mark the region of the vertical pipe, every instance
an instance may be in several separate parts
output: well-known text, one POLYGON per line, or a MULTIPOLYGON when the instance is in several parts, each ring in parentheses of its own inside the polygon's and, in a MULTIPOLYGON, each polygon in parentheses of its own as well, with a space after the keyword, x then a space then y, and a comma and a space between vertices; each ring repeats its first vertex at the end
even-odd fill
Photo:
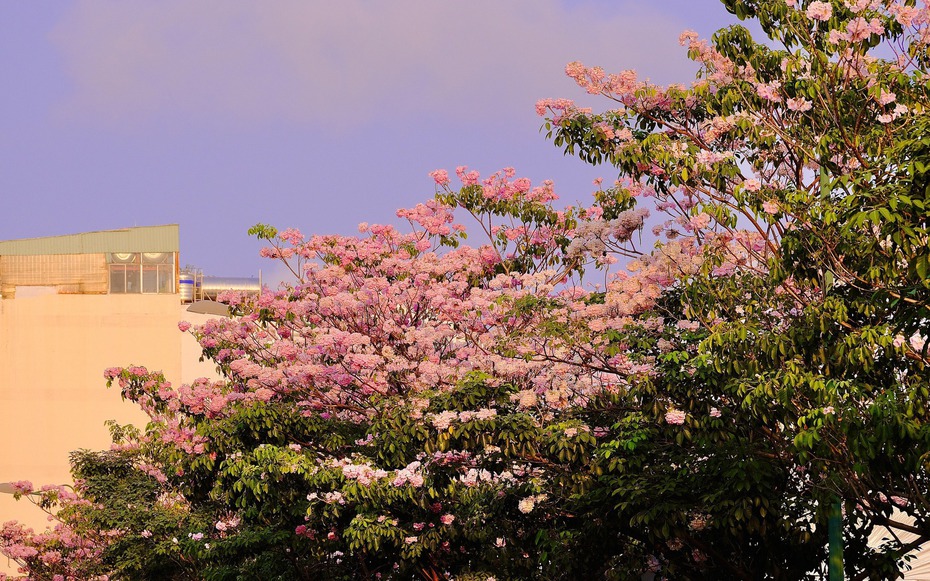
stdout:
POLYGON ((839 497, 834 497, 830 505, 828 521, 829 549, 828 572, 829 570, 829 581, 844 581, 842 523, 842 503, 839 497))

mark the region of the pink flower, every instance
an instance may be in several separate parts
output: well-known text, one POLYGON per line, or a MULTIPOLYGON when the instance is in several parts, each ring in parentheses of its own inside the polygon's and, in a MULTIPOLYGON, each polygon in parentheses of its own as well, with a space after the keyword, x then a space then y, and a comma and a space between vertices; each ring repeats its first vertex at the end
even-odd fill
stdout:
POLYGON ((834 29, 830 31, 828 37, 828 43, 835 45, 840 42, 848 39, 848 34, 841 32, 834 29))
POLYGON ((15 493, 30 494, 34 489, 32 482, 27 480, 23 480, 10 483, 15 493))
POLYGON ((430 418, 433 426, 440 431, 446 430, 454 420, 458 419, 458 414, 453 411, 445 411, 434 415, 430 418))
POLYGON ((897 506, 902 507, 902 508, 908 506, 909 502, 906 498, 899 496, 891 496, 890 501, 897 506))
POLYGON ((873 9, 877 4, 874 0, 844 0, 844 3, 849 10, 854 13, 859 13, 873 5, 873 9))
POLYGON ((535 406, 538 402, 538 398, 535 392, 531 390, 523 390, 513 395, 510 398, 518 401, 521 408, 526 408, 535 406))
POLYGON ((480 175, 477 171, 468 171, 467 166, 458 166, 456 169, 456 173, 464 186, 476 185, 479 181, 480 175))
POLYGON ((778 211, 778 205, 773 201, 767 201, 762 204, 762 208, 764 212, 770 215, 775 215, 778 211))
POLYGON ((815 1, 808 6, 806 13, 808 17, 814 20, 825 21, 829 20, 832 14, 832 6, 829 2, 815 1))
POLYGON ((761 83, 756 85, 756 94, 760 97, 771 102, 781 102, 781 97, 778 92, 781 85, 779 81, 774 81, 765 85, 761 83))
POLYGON ((876 99, 880 105, 886 105, 896 100, 896 94, 893 92, 886 91, 882 89, 879 96, 876 99))
POLYGON ((722 415, 719 409, 715 407, 712 407, 709 412, 709 415, 714 418, 718 418, 722 415))
POLYGON ((263 387, 255 390, 255 397, 259 400, 265 402, 269 401, 275 394, 275 392, 269 389, 263 387))
POLYGON ((744 189, 751 192, 756 192, 760 190, 761 184, 759 180, 753 179, 746 179, 743 183, 744 189))
POLYGON ((787 106, 789 110, 799 112, 804 112, 809 110, 812 108, 812 104, 809 100, 802 98, 789 98, 787 101, 787 106))
POLYGON ((404 542, 409 545, 409 544, 413 544, 417 542, 418 538, 417 536, 408 536, 410 537, 405 537, 404 542))
POLYGON ((666 422, 671 425, 682 425, 684 422, 686 417, 686 413, 682 411, 673 408, 666 412, 665 417, 666 422))
POLYGON ((694 31, 689 29, 682 32, 679 37, 679 42, 680 46, 684 46, 689 45, 693 42, 699 38, 698 33, 694 31))
POLYGON ((487 408, 483 408, 478 410, 478 411, 475 415, 475 419, 482 420, 486 420, 496 416, 498 412, 494 409, 487 408))
POLYGON ((712 218, 706 213, 702 212, 696 216, 692 217, 690 221, 691 226, 698 230, 706 228, 709 224, 712 218))
POLYGON ((191 326, 190 322, 185 321, 181 321, 179 322, 178 323, 178 327, 180 331, 185 332, 189 330, 191 326))
POLYGON ((895 15, 895 18, 898 23, 905 27, 910 26, 918 15, 920 11, 916 8, 897 4, 892 4, 889 8, 889 12, 895 15))
POLYGON ((872 34, 879 35, 884 33, 884 27, 877 18, 867 21, 861 17, 857 17, 849 22, 846 29, 846 39, 852 42, 856 42, 868 39, 872 34))
POLYGON ((302 233, 297 229, 293 228, 289 228, 280 233, 279 237, 283 240, 293 245, 297 245, 301 244, 304 240, 302 233))
POLYGON ((647 561, 647 569, 652 572, 659 572, 661 569, 661 564, 659 560, 654 555, 650 555, 647 561))
POLYGON ((446 170, 436 170, 429 173, 429 176, 433 178, 437 185, 445 187, 450 183, 450 179, 446 170))
POLYGON ((826 415, 830 415, 834 414, 835 411, 833 406, 827 406, 823 408, 823 413, 826 415))
POLYGON ((440 517, 440 522, 445 525, 449 525, 453 523, 456 517, 454 515, 450 514, 446 514, 440 517))

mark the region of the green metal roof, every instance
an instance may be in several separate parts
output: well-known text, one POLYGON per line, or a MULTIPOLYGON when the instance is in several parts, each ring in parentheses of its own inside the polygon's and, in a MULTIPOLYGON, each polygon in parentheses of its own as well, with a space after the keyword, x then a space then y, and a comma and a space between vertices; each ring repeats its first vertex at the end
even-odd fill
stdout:
POLYGON ((171 225, 137 227, 48 237, 0 241, 0 255, 49 255, 72 254, 93 254, 117 252, 179 252, 179 227, 176 223, 171 225))

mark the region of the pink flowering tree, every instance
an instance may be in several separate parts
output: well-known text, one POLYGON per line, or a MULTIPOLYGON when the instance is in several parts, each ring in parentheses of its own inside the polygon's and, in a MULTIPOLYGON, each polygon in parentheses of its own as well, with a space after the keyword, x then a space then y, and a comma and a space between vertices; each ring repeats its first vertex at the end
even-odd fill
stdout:
POLYGON ((772 499, 769 522, 785 524, 783 470, 761 466, 747 450, 767 448, 766 441, 751 442, 752 425, 731 441, 720 435, 734 432, 720 400, 691 361, 707 330, 684 314, 679 287, 703 267, 702 246, 695 237, 667 237, 661 247, 648 253, 636 247, 647 212, 634 206, 644 192, 632 186, 597 191, 593 206, 555 208, 552 184, 535 186, 506 169, 485 179, 461 167, 457 190, 443 171, 432 174, 438 189, 434 200, 397 213, 412 226, 405 234, 391 226, 362 224, 360 236, 313 236, 257 225, 252 232, 269 243, 264 255, 289 262, 296 276, 294 284, 256 297, 226 296, 232 316, 181 330, 193 332, 225 378, 173 387, 158 373, 138 367, 107 370, 107 379, 151 416, 146 431, 114 427, 115 448, 107 453, 74 457, 82 506, 56 513, 63 523, 102 538, 91 561, 101 574, 139 578, 196 578, 247 575, 259 578, 501 578, 626 578, 651 569, 673 574, 694 570, 710 577, 744 572, 730 563, 759 542, 790 571, 806 571, 820 551, 797 550, 806 539, 772 526, 773 533, 744 537, 742 507, 760 495, 772 499), (621 259, 630 261, 600 290, 584 290, 580 276, 584 268, 605 270, 621 259), (702 478, 681 478, 677 468, 697 455, 724 452, 708 461, 702 478), (456 213, 468 216, 486 243, 464 247, 456 213), (692 420, 699 398, 712 422, 698 426, 692 420))
MULTIPOLYGON (((640 543, 633 535, 620 544, 602 534, 602 519, 591 521, 586 496, 604 470, 595 449, 609 431, 590 420, 605 406, 630 405, 617 398, 627 380, 652 369, 646 357, 623 355, 605 339, 582 353, 573 334, 595 320, 596 334, 648 311, 664 286, 676 279, 670 259, 662 254, 641 268, 643 293, 629 279, 626 315, 604 311, 604 294, 591 295, 570 284, 584 266, 608 264, 606 246, 623 250, 644 220, 628 195, 600 193, 595 207, 554 209, 552 184, 533 185, 508 169, 484 179, 460 167, 461 188, 453 190, 444 172, 433 174, 439 191, 434 200, 397 213, 412 225, 407 234, 385 225, 361 225, 362 236, 304 236, 259 225, 252 232, 271 243, 263 254, 289 262, 298 278, 293 285, 257 297, 225 296, 234 316, 191 329, 227 379, 172 388, 161 376, 139 368, 113 369, 107 376, 153 418, 146 434, 130 434, 118 444, 150 478, 183 497, 193 511, 208 505, 237 514, 238 530, 152 530, 145 541, 137 529, 126 533, 165 552, 184 533, 202 543, 181 562, 184 571, 197 576, 231 564, 256 575, 314 578, 445 578, 484 571, 508 578, 599 575, 617 568, 617 562, 577 559, 577 552, 599 546, 605 552, 640 543), (487 240, 481 247, 462 246, 454 211, 470 214, 487 240), (605 219, 615 222, 601 227, 576 245, 578 229, 605 219)), ((631 564, 642 571, 646 559, 639 550, 631 564)))
MULTIPOLYGON (((263 255, 286 261, 295 270, 295 284, 256 297, 226 296, 232 315, 194 328, 182 321, 181 330, 193 332, 225 378, 173 387, 158 373, 138 367, 107 370, 107 378, 152 418, 145 432, 117 427, 111 452, 74 458, 82 507, 57 512, 62 523, 105 535, 95 559, 101 574, 167 578, 221 577, 233 573, 261 578, 447 578, 468 573, 514 578, 591 576, 618 569, 615 562, 576 558, 578 551, 601 546, 606 553, 639 541, 632 537, 617 545, 590 516, 584 496, 604 470, 595 451, 608 432, 588 417, 616 395, 629 377, 649 372, 649 363, 634 356, 577 351, 571 333, 542 331, 569 323, 582 330, 588 318, 603 318, 604 296, 587 293, 574 286, 584 266, 604 267, 628 245, 645 218, 628 196, 599 193, 594 207, 555 209, 552 183, 535 186, 508 169, 484 179, 461 167, 456 190, 444 172, 432 174, 439 191, 434 199, 397 214, 411 224, 407 233, 385 225, 360 225, 361 236, 303 236, 298 232, 257 225, 252 232, 270 243, 263 255), (486 243, 476 247, 461 245, 464 227, 455 223, 454 212, 470 216, 486 243), (614 223, 591 228, 606 216, 614 223)), ((630 316, 646 312, 660 293, 656 282, 629 306, 630 316)), ((660 257, 642 275, 670 283, 669 261, 660 257)), ((636 552, 633 569, 642 570, 646 558, 636 552)), ((25 572, 39 572, 32 561, 23 563, 25 572)))
POLYGON ((45 511, 58 516, 58 522, 46 531, 37 532, 14 521, 5 522, 0 529, 0 550, 12 562, 17 564, 34 579, 106 579, 100 561, 101 554, 109 542, 108 531, 98 527, 81 527, 79 515, 90 504, 81 494, 82 490, 80 484, 75 488, 45 485, 37 491, 29 481, 12 482, 14 496, 18 499, 27 498, 45 511))

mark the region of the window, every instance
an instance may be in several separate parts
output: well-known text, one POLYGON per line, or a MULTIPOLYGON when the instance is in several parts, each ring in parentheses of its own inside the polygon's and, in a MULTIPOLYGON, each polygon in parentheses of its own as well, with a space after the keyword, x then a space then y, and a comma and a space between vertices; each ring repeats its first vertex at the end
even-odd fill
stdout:
POLYGON ((175 290, 175 254, 170 252, 159 253, 113 253, 109 254, 110 293, 121 294, 143 293, 148 294, 173 294, 175 290))

